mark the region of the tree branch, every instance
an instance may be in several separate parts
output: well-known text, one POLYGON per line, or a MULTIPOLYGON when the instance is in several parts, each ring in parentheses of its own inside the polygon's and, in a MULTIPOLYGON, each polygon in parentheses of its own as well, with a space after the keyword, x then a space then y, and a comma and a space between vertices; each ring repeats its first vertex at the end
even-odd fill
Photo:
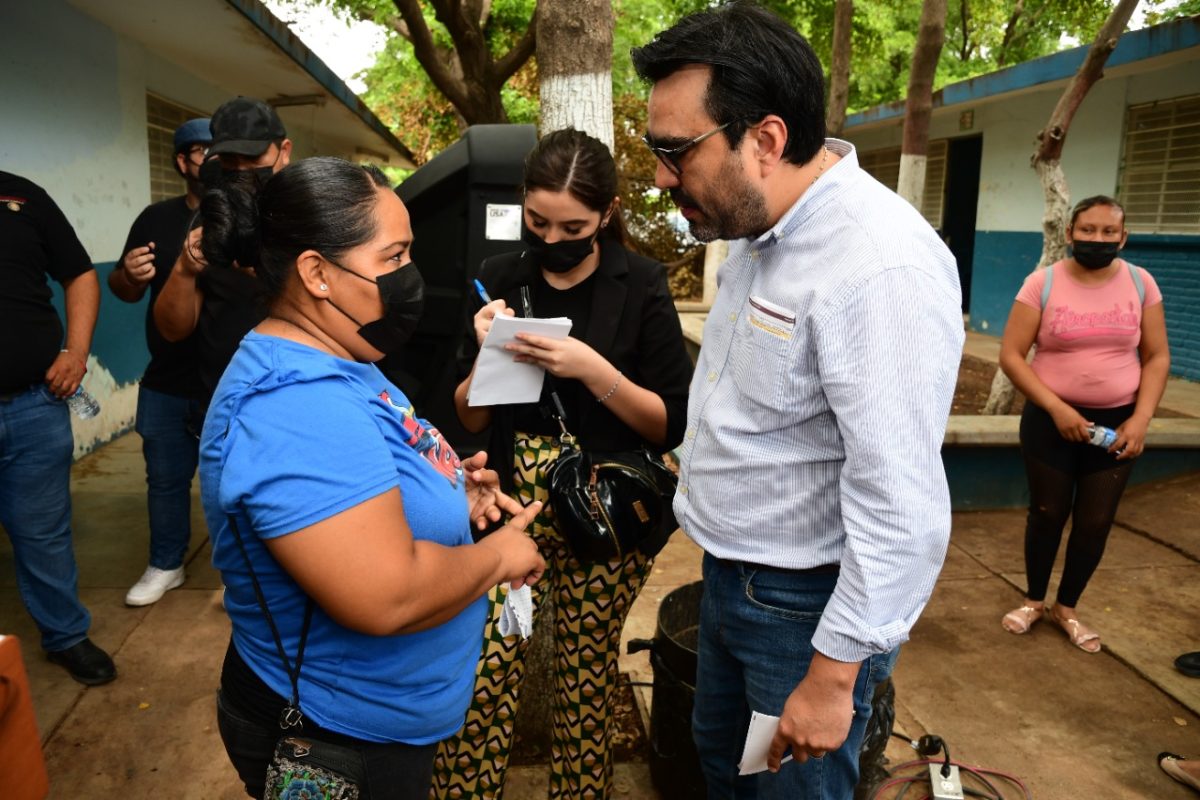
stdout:
POLYGON ((502 85, 525 64, 535 51, 536 47, 536 22, 538 14, 536 4, 528 27, 520 40, 506 54, 496 61, 493 70, 497 85, 502 85))
POLYGON ((1007 51, 1014 36, 1018 22, 1023 14, 1024 8, 1024 0, 1017 0, 1014 6, 1011 14, 1005 27, 1004 33, 997 56, 997 66, 1004 66, 1008 55, 1007 51))
MULTIPOLYGON (((431 81, 454 106, 458 107, 468 102, 468 94, 465 82, 455 79, 441 58, 430 31, 425 22, 418 0, 393 0, 394 4, 409 29, 415 56, 428 75, 431 81)), ((443 3, 433 0, 435 8, 443 3)))
POLYGON ((1116 47, 1120 36, 1126 27, 1138 0, 1121 0, 1100 30, 1083 63, 1058 101, 1047 126, 1038 135, 1039 145, 1032 159, 1033 164, 1060 159, 1067 134, 1073 117, 1092 86, 1103 77, 1103 68, 1109 56, 1116 47))

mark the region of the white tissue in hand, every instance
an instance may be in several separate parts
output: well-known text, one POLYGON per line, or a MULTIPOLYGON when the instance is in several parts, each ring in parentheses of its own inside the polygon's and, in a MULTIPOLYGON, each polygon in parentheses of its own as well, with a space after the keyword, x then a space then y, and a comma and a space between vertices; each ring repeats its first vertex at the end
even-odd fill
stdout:
POLYGON ((526 639, 532 635, 532 604, 531 591, 529 585, 524 585, 516 590, 509 589, 501 611, 499 622, 499 628, 501 635, 505 637, 518 633, 526 639))

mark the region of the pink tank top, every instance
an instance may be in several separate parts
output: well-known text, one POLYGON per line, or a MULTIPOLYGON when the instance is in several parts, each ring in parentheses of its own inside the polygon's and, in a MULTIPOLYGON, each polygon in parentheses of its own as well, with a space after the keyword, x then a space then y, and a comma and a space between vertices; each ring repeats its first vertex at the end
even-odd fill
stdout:
POLYGON ((1029 275, 1017 296, 1017 301, 1041 311, 1041 320, 1036 340, 1037 348, 1031 367, 1042 382, 1065 402, 1073 405, 1094 408, 1108 408, 1134 403, 1140 382, 1141 366, 1138 352, 1143 308, 1162 302, 1162 296, 1152 276, 1138 266, 1145 293, 1142 303, 1127 263, 1119 259, 1120 267, 1106 283, 1094 286, 1083 285, 1071 277, 1063 260, 1029 275), (1047 270, 1054 270, 1049 295, 1043 309, 1042 296, 1047 270))

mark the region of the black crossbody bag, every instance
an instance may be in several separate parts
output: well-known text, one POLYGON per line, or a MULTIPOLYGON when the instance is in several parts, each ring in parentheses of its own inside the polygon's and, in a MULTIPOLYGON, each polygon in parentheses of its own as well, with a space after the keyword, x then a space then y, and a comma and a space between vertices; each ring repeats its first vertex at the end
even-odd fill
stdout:
POLYGON ((637 550, 650 557, 656 556, 678 526, 672 507, 678 477, 649 449, 611 452, 592 452, 581 449, 566 427, 564 411, 556 391, 549 394, 555 407, 552 415, 561 428, 559 456, 546 470, 549 498, 556 526, 575 558, 584 563, 611 561, 637 550))
POLYGON ((360 753, 352 748, 321 741, 303 734, 303 719, 298 694, 298 681, 314 608, 313 600, 307 597, 298 651, 294 667, 284 651, 282 640, 250 560, 243 540, 233 515, 229 513, 228 520, 249 571, 257 600, 271 630, 279 656, 291 685, 291 699, 280 715, 279 725, 283 733, 277 743, 266 773, 265 798, 298 797, 316 797, 325 800, 359 800, 361 786, 365 785, 365 767, 360 753))

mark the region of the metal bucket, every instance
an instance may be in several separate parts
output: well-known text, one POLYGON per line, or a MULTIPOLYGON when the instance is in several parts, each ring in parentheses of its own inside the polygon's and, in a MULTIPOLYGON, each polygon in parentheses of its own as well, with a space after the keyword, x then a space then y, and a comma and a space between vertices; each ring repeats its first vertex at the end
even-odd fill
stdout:
POLYGON ((692 735, 691 719, 695 692, 700 606, 703 582, 699 581, 678 588, 663 597, 658 614, 655 638, 651 640, 637 639, 629 641, 628 653, 650 650, 653 679, 649 737, 651 749, 649 763, 653 785, 665 800, 704 800, 706 789, 692 735))

